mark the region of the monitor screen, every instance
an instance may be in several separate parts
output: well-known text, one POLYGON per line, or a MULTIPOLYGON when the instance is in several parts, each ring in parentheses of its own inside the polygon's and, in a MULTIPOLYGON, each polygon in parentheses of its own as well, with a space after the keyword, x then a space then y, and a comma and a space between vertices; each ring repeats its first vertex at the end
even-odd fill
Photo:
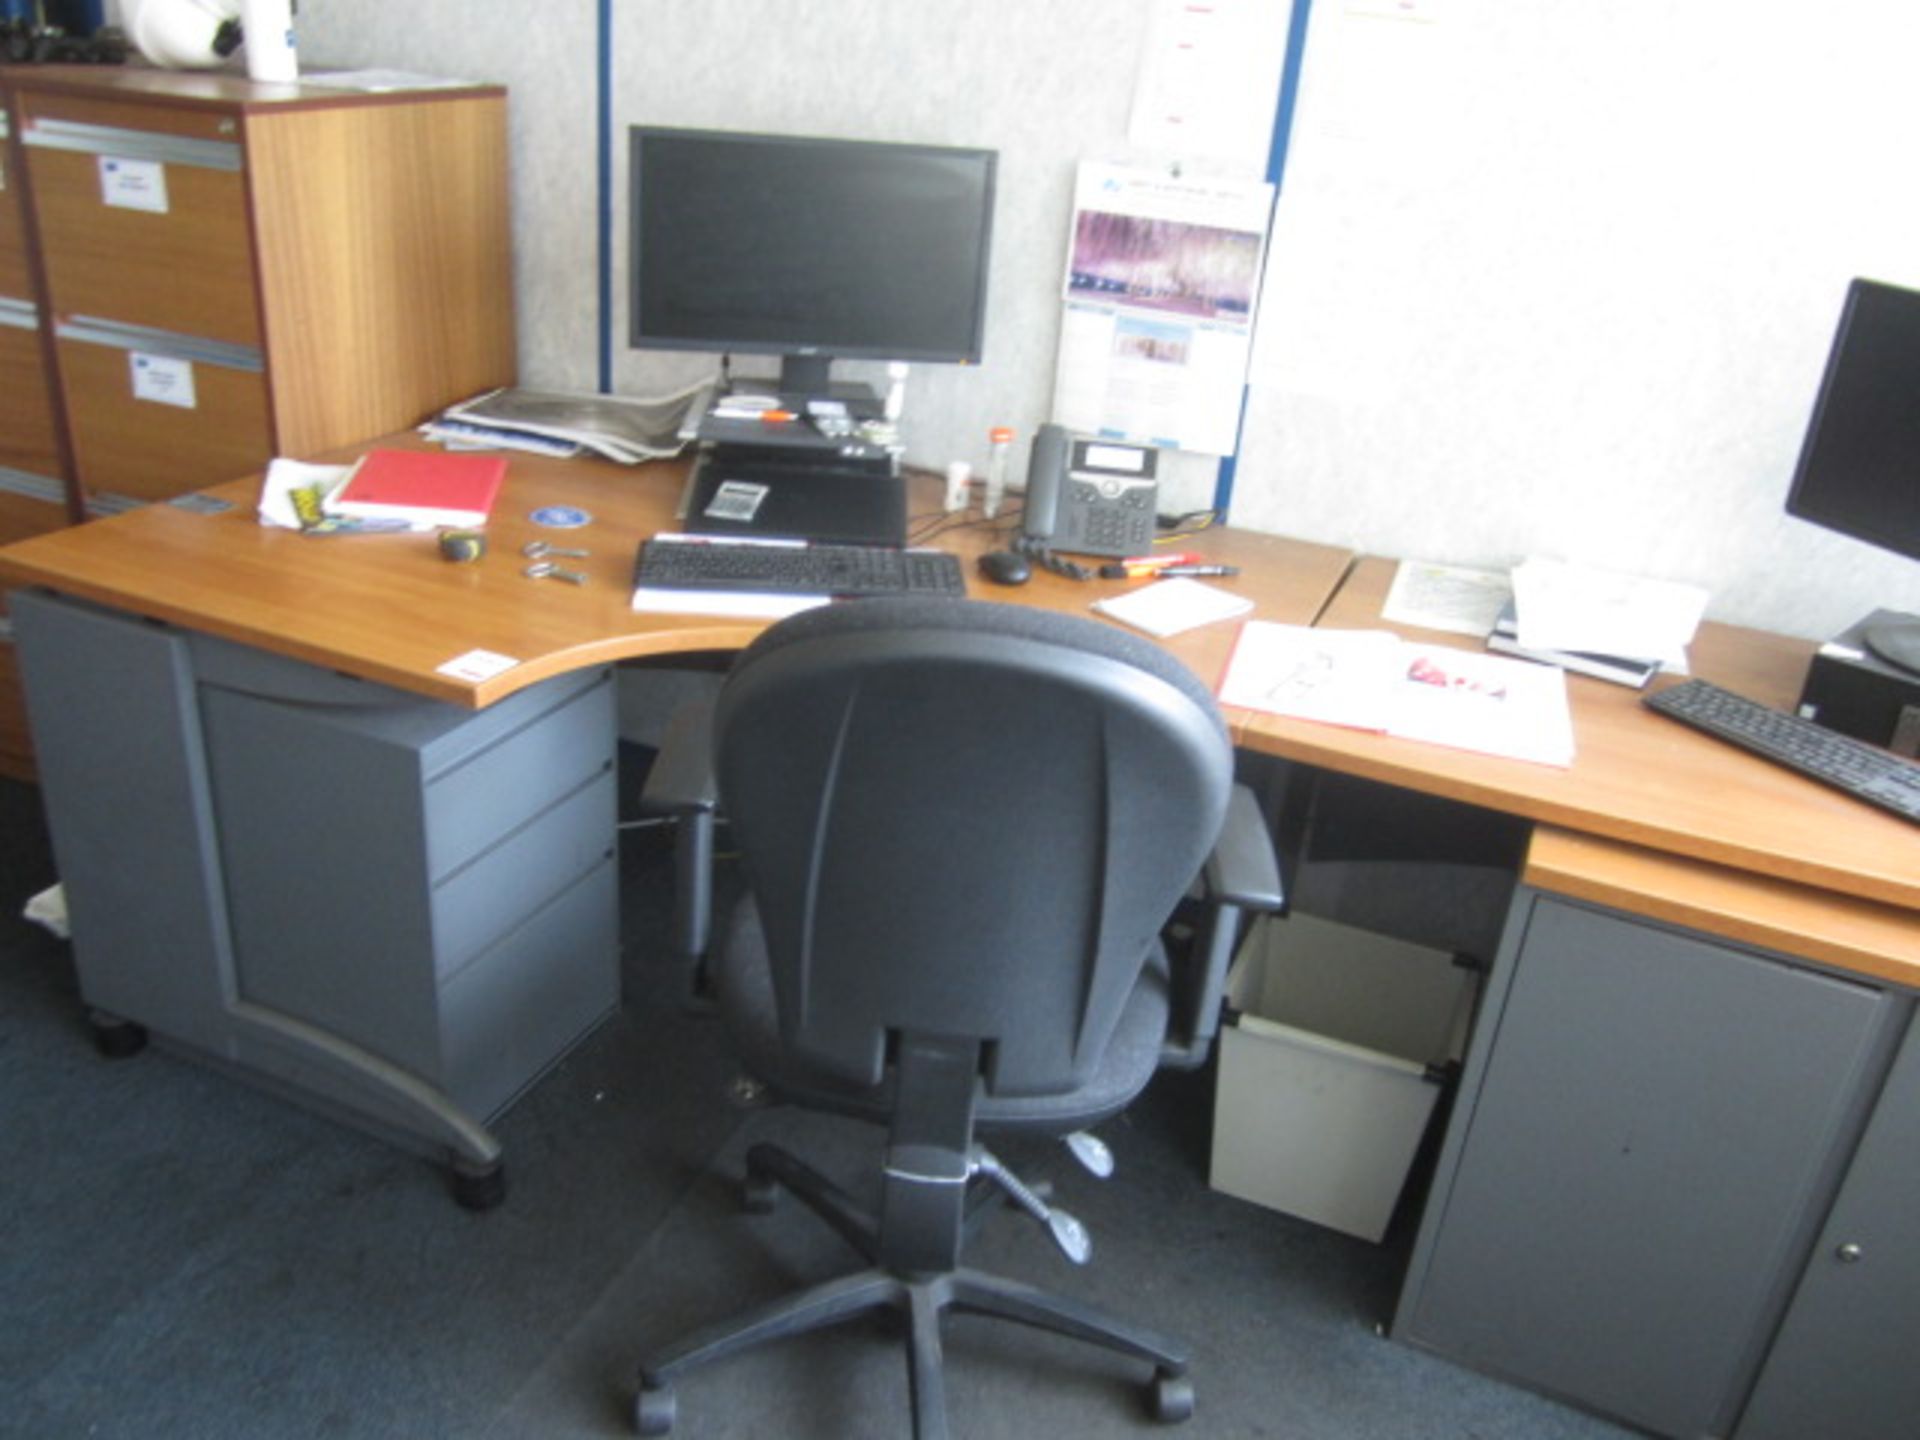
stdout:
POLYGON ((1849 287, 1785 508, 1793 515, 1903 555, 1920 559, 1920 293, 1858 278, 1849 287))
POLYGON ((642 127, 631 129, 630 342, 636 348, 673 348, 783 356, 781 390, 824 393, 827 368, 833 358, 974 363, 981 359, 997 155, 990 150, 642 127))

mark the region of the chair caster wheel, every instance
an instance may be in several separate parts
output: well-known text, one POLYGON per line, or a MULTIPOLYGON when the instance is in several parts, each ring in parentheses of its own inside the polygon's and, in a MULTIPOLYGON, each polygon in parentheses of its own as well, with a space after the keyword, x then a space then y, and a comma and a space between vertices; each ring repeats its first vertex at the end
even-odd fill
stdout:
POLYGON ((1194 1414, 1195 1396, 1192 1381, 1185 1376, 1159 1372, 1149 1386, 1147 1396, 1148 1411, 1154 1420, 1168 1424, 1184 1422, 1194 1414))
POLYGON ((635 1432, 646 1437, 669 1434, 676 1417, 676 1401, 674 1392, 670 1386, 653 1387, 643 1382, 636 1395, 634 1405, 635 1432))
POLYGON ((464 1209, 478 1212, 492 1209, 503 1203, 506 1193, 506 1181, 503 1163, 498 1161, 479 1168, 456 1160, 450 1171, 450 1184, 454 1200, 464 1209))
POLYGON ((96 1012, 88 1017, 97 1053, 107 1059, 125 1059, 137 1054, 145 1048, 149 1035, 145 1027, 135 1022, 109 1017, 96 1012))

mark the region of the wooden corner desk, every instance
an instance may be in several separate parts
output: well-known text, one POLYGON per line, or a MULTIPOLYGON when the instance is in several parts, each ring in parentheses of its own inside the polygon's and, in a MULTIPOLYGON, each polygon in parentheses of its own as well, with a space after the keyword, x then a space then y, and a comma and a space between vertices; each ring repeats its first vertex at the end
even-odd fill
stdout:
MULTIPOLYGON (((485 1123, 616 1003, 611 664, 738 650, 762 623, 634 614, 628 600, 636 542, 673 524, 684 469, 515 457, 479 563, 447 564, 429 536, 306 537, 257 525, 250 479, 203 491, 220 513, 160 505, 0 549, 0 583, 27 588, 15 603, 49 813, 88 1004, 485 1175, 500 1162, 485 1123), (521 546, 538 538, 588 548, 586 586, 523 578, 521 546), (492 679, 456 680, 439 667, 475 649, 515 661, 492 679), (544 530, 528 517, 543 506, 578 506, 594 518, 580 531, 544 530)), ((1910 1365, 1859 1372, 1878 1335, 1914 1334, 1920 1240, 1908 1215, 1920 1174, 1920 1045, 1906 1037, 1920 976, 1920 831, 1644 712, 1632 691, 1570 676, 1578 757, 1565 771, 1242 711, 1228 718, 1242 748, 1525 818, 1533 841, 1487 988, 1395 1324, 1397 1336, 1668 1434, 1794 1435, 1811 1402, 1920 1413, 1910 1365), (1848 1245, 1873 1263, 1828 1263, 1848 1245)), ((1376 626, 1392 563, 1228 527, 1196 537, 1191 547, 1238 567, 1257 619, 1376 626)), ((1698 673, 1776 705, 1794 699, 1809 645, 1709 624, 1692 651, 1698 673)), ((1081 584, 1043 573, 1016 590, 968 580, 974 596, 1076 611, 1127 582, 1081 584)), ((1236 628, 1219 624, 1168 646, 1209 682, 1223 673, 1236 628)), ((948 530, 936 541, 969 559, 1005 537, 980 527, 948 530)))
MULTIPOLYGON (((611 665, 741 649, 766 622, 636 614, 629 603, 638 541, 675 524, 686 467, 514 456, 478 562, 448 563, 432 535, 307 536, 257 523, 257 479, 244 480, 0 549, 0 584, 14 586, 14 622, 57 864, 68 893, 82 993, 105 1044, 145 1031, 452 1161, 461 1194, 482 1199, 498 1181, 500 1152, 485 1124, 619 1002, 614 872, 616 727, 611 665), (525 577, 522 547, 536 540, 586 549, 584 586, 525 577), (456 679, 441 667, 476 650, 510 659, 487 679, 456 679), (580 529, 543 528, 530 517, 548 507, 575 507, 593 518, 580 529)), ((1223 529, 1194 538, 1192 548, 1242 569, 1240 584, 1267 617, 1309 624, 1345 576, 1348 551, 1223 529)), ((1075 583, 1041 571, 1022 588, 994 588, 968 570, 974 596, 1076 611, 1127 582, 1075 583)), ((1221 673, 1234 632, 1211 626, 1171 646, 1203 677, 1221 673)), ((938 541, 968 559, 1006 540, 1008 521, 946 531, 938 541)), ((935 486, 922 482, 915 497, 935 511, 935 486)))

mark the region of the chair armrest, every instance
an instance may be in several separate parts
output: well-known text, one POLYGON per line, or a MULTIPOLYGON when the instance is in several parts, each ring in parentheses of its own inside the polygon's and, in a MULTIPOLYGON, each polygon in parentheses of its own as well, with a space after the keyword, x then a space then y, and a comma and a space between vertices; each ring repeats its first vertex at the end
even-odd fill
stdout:
POLYGON ((710 942, 713 901, 714 831, 718 798, 711 743, 712 699, 703 698, 681 705, 669 720, 642 789, 639 805, 643 814, 676 819, 674 874, 675 895, 670 944, 686 968, 686 1004, 703 1010, 709 1007, 704 963, 710 942))
POLYGON ((1227 973, 1240 936, 1242 918, 1249 912, 1281 911, 1285 902, 1278 857, 1255 795, 1246 786, 1235 784, 1219 839, 1203 870, 1202 917, 1190 951, 1175 961, 1172 971, 1171 1020, 1160 1063, 1168 1068, 1194 1069, 1206 1063, 1218 1030, 1227 973))
POLYGON ((683 815, 694 812, 713 813, 718 802, 711 747, 712 700, 703 698, 682 704, 669 719, 654 760, 646 776, 640 800, 641 812, 650 815, 683 815))
POLYGON ((1204 869, 1205 897, 1209 902, 1261 912, 1276 911, 1284 905, 1284 892, 1277 853, 1253 792, 1246 785, 1236 784, 1231 792, 1225 824, 1204 869))

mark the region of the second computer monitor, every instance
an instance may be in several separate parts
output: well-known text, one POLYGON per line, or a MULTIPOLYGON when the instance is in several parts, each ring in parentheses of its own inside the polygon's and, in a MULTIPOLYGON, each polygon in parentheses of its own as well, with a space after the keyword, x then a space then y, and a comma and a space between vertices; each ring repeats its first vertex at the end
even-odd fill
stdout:
MULTIPOLYGON (((1855 279, 1849 286, 1785 507, 1794 516, 1920 561, 1920 292, 1866 279, 1855 279)), ((1920 672, 1920 617, 1882 611, 1867 624, 1866 645, 1882 658, 1909 671, 1920 672)))

